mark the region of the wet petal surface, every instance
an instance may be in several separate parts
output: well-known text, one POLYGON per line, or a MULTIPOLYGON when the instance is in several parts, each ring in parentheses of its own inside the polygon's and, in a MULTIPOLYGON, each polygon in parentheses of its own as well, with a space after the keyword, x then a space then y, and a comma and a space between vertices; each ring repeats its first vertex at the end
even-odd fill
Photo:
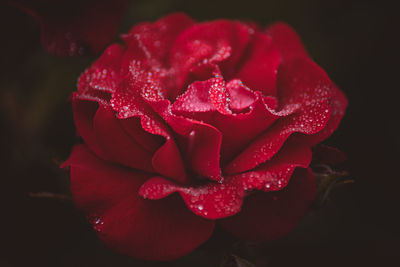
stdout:
POLYGON ((85 212, 94 229, 106 245, 120 253, 141 259, 158 260, 171 260, 184 255, 191 251, 209 238, 213 231, 214 222, 197 216, 187 209, 181 200, 173 196, 165 199, 156 201, 146 200, 138 195, 139 188, 144 181, 149 178, 148 174, 117 166, 101 160, 92 154, 85 145, 75 146, 69 159, 64 165, 71 167, 71 190, 77 207, 85 212))
POLYGON ((311 171, 307 169, 302 169, 298 168, 294 173, 287 187, 280 191, 274 192, 257 192, 246 197, 241 212, 231 217, 219 220, 219 223, 225 230, 242 239, 254 242, 263 242, 273 240, 285 236, 293 230, 307 211, 315 197, 315 182, 314 177, 311 171))

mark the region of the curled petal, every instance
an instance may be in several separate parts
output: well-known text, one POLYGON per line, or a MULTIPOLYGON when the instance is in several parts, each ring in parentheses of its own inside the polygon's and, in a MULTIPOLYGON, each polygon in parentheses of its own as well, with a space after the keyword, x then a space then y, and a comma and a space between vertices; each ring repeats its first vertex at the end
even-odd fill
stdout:
POLYGON ((103 159, 108 159, 108 157, 99 144, 96 135, 95 135, 93 123, 94 123, 94 117, 97 111, 98 107, 98 103, 92 101, 88 101, 76 99, 72 98, 72 105, 74 121, 78 133, 89 147, 95 154, 103 159))
POLYGON ((188 113, 199 112, 214 111, 216 110, 222 114, 231 114, 232 112, 229 107, 230 101, 229 95, 226 88, 224 80, 220 77, 215 77, 217 78, 212 78, 205 81, 198 81, 191 84, 188 88, 186 92, 179 97, 174 103, 171 110, 175 113, 179 112, 182 113, 188 113))
POLYGON ((152 154, 141 145, 128 135, 121 125, 120 122, 115 115, 113 110, 108 106, 100 105, 94 118, 94 132, 101 148, 103 149, 112 161, 116 162, 135 169, 138 169, 150 172, 154 172, 151 162, 152 154))
POLYGON ((329 79, 324 71, 309 59, 298 59, 281 65, 278 75, 278 93, 280 109, 282 113, 286 113, 285 109, 290 110, 296 105, 296 111, 279 119, 276 123, 254 141, 239 155, 235 158, 226 166, 225 170, 227 174, 234 174, 248 170, 268 160, 281 148, 285 141, 292 133, 297 132, 307 134, 314 134, 322 130, 328 122, 331 110, 330 106, 330 102, 332 94, 332 83, 329 79))
POLYGON ((221 89, 218 97, 222 101, 218 104, 213 103, 211 95, 212 87, 217 84, 213 82, 220 78, 214 78, 204 81, 198 81, 191 84, 186 92, 177 99, 172 108, 173 114, 178 114, 191 119, 204 122, 214 126, 223 134, 221 152, 223 163, 230 159, 256 136, 266 129, 278 118, 278 113, 272 112, 277 106, 277 102, 275 98, 271 97, 262 97, 260 93, 256 93, 242 84, 240 80, 232 80, 225 85, 220 83, 221 89), (237 112, 233 113, 230 107, 235 107, 237 112), (238 96, 244 97, 238 100, 238 96))
POLYGON ((230 108, 237 112, 237 113, 242 112, 252 105, 256 100, 257 96, 255 92, 249 88, 243 85, 242 81, 241 81, 237 79, 234 79, 230 81, 226 85, 228 93, 230 97, 230 108))
POLYGON ((255 189, 265 191, 278 191, 285 187, 286 187, 293 172, 297 167, 307 168, 311 161, 312 156, 311 149, 306 145, 295 141, 297 140, 293 139, 287 141, 284 146, 272 159, 253 170, 236 175, 231 179, 237 179, 241 181, 245 189, 250 191, 255 189))
POLYGON ((220 151, 222 139, 221 131, 208 124, 173 114, 169 100, 162 100, 164 101, 152 102, 148 102, 175 132, 182 136, 184 140, 180 143, 183 148, 182 154, 183 153, 189 158, 191 167, 197 175, 217 181, 221 181, 222 179, 220 164, 220 151))
POLYGON ((126 119, 120 119, 120 123, 123 128, 129 136, 133 138, 136 142, 142 145, 144 149, 148 150, 149 152, 153 154, 161 147, 164 142, 164 138, 158 135, 152 134, 144 130, 141 123, 141 119, 138 117, 131 117, 126 119))
POLYGON ((213 118, 213 125, 219 130, 220 130, 223 136, 221 151, 223 162, 225 164, 235 156, 255 138, 273 124, 279 117, 271 111, 272 107, 276 106, 276 99, 271 97, 266 100, 262 98, 261 94, 257 93, 256 95, 256 99, 250 107, 248 112, 235 114, 216 114, 213 118))
POLYGON ((139 194, 145 198, 156 200, 164 198, 175 192, 179 192, 179 193, 187 206, 193 213, 208 219, 218 219, 233 215, 240 211, 244 195, 244 190, 239 181, 233 180, 222 183, 209 183, 203 186, 195 187, 187 187, 179 186, 161 177, 153 177, 144 183, 140 189, 139 194))
POLYGON ((142 23, 130 29, 130 30, 127 34, 121 35, 128 47, 137 46, 142 50, 147 60, 152 61, 151 63, 157 65, 162 65, 166 67, 168 66, 167 58, 169 55, 169 51, 175 40, 184 30, 194 25, 194 21, 189 17, 182 13, 176 13, 169 15, 162 18, 153 23, 142 23))
MULTIPOLYGON (((164 98, 163 90, 158 87, 157 76, 151 75, 151 72, 144 72, 139 65, 132 64, 131 77, 123 82, 111 100, 111 104, 118 113, 120 118, 126 118, 134 116, 151 116, 155 122, 160 117, 178 134, 185 139, 179 144, 182 151, 190 160, 190 166, 198 175, 219 181, 222 177, 219 162, 220 158, 221 134, 215 127, 202 122, 178 116, 172 113, 172 107, 170 101, 164 98)), ((173 140, 172 137, 166 140, 173 140)))
POLYGON ((311 170, 298 168, 294 173, 287 187, 282 190, 275 192, 257 192, 246 197, 241 211, 235 215, 231 217, 219 220, 219 223, 223 229, 242 239, 254 242, 260 242, 272 240, 282 237, 290 233, 294 229, 301 219, 306 213, 312 202, 314 200, 316 188, 314 176, 311 170))
MULTIPOLYGON (((119 119, 127 119, 133 117, 140 117, 142 128, 149 133, 161 136, 165 138, 165 142, 163 146, 161 146, 153 156, 152 163, 155 170, 159 173, 183 183, 187 182, 186 174, 182 159, 179 150, 169 129, 161 119, 147 103, 142 99, 141 92, 145 86, 143 81, 132 79, 127 79, 122 82, 110 101, 112 108, 117 112, 119 119)), ((136 76, 136 78, 140 78, 140 76, 136 76)))
POLYGON ((138 195, 139 188, 149 175, 133 170, 117 166, 101 160, 92 154, 86 146, 79 145, 74 147, 70 157, 64 166, 71 166, 71 190, 77 207, 85 213, 99 237, 108 246, 118 252, 137 258, 149 260, 171 260, 189 253, 209 238, 213 231, 214 222, 195 215, 187 209, 182 201, 174 196, 157 201, 146 200, 138 195))
POLYGON ((200 186, 195 187, 178 185, 173 182, 161 177, 154 177, 145 182, 138 193, 145 198, 156 200, 164 198, 178 191, 188 207, 196 214, 206 218, 213 219, 224 218, 235 214, 240 211, 246 191, 256 190, 271 191, 276 191, 280 190, 286 186, 293 172, 296 167, 308 167, 311 160, 311 149, 307 146, 290 142, 268 163, 252 171, 230 177, 226 177, 224 183, 210 183, 200 186))
POLYGON ((115 92, 116 89, 120 81, 120 74, 122 59, 124 51, 123 47, 117 44, 113 44, 106 49, 100 58, 89 67, 80 77, 78 81, 78 92, 81 94, 89 94, 96 90, 103 91, 111 93, 115 92))
POLYGON ((311 145, 315 145, 323 141, 331 135, 337 128, 340 122, 343 117, 348 104, 348 100, 342 91, 335 86, 334 86, 332 90, 332 98, 330 102, 330 106, 331 110, 329 119, 325 127, 320 131, 314 134, 310 135, 302 135, 300 142, 305 142, 311 145))
POLYGON ((179 96, 172 106, 172 111, 175 113, 185 114, 189 113, 200 112, 214 111, 215 107, 210 99, 210 89, 212 85, 216 82, 216 78, 212 78, 205 81, 197 81, 190 84, 186 92, 179 96))

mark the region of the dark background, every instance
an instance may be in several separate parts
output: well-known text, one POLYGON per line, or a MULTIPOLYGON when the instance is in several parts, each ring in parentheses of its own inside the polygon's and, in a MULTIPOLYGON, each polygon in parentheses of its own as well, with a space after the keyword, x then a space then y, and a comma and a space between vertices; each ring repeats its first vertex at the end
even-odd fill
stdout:
MULTIPOLYGON (((119 32, 125 32, 135 23, 145 20, 154 20, 170 12, 184 11, 199 21, 220 18, 249 19, 263 25, 279 20, 286 21, 297 30, 312 57, 346 93, 350 103, 347 113, 338 130, 326 143, 340 148, 348 157, 346 167, 355 183, 341 187, 333 192, 326 207, 312 211, 292 234, 282 239, 257 247, 269 266, 382 266, 396 263, 399 202, 399 151, 400 147, 398 97, 400 74, 398 50, 400 46, 398 9, 386 1, 319 1, 315 0, 301 1, 278 0, 262 1, 249 0, 229 1, 140 0, 131 3, 119 32)), ((0 266, 213 266, 217 261, 218 256, 199 250, 173 263, 146 263, 113 253, 100 243, 84 218, 68 200, 31 197, 29 193, 46 191, 65 194, 68 190, 68 174, 58 168, 58 164, 66 159, 73 144, 78 140, 75 135, 70 104, 66 99, 75 88, 76 78, 96 58, 60 58, 48 55, 40 45, 40 32, 38 24, 20 10, 1 4, 0 17, 0 160, 1 164, 0 209, 0 266)))

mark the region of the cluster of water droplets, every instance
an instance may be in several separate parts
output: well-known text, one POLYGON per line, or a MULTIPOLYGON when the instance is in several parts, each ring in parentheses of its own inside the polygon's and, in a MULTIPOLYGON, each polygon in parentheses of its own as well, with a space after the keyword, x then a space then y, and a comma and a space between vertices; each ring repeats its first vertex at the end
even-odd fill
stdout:
POLYGON ((210 99, 214 107, 220 112, 224 114, 232 114, 232 112, 230 109, 230 104, 231 100, 225 86, 225 82, 223 78, 218 75, 217 74, 214 80, 215 82, 210 85, 209 91, 210 99))
POLYGON ((100 216, 94 215, 90 216, 88 216, 88 220, 92 225, 93 229, 97 232, 102 232, 104 227, 104 223, 103 219, 100 216))
POLYGON ((237 185, 229 183, 215 184, 214 183, 198 188, 190 187, 181 189, 180 191, 188 207, 194 211, 195 213, 208 218, 214 218, 214 219, 232 215, 238 212, 242 204, 242 200, 245 192, 237 185))
POLYGON ((118 85, 119 73, 116 72, 116 71, 105 68, 101 69, 97 68, 91 73, 89 80, 90 78, 90 85, 94 88, 98 90, 103 90, 111 93, 115 91, 115 90, 118 85))
POLYGON ((293 166, 280 166, 276 168, 269 170, 252 171, 245 173, 241 175, 238 175, 242 181, 244 189, 247 191, 254 190, 254 189, 268 192, 271 191, 278 191, 286 186, 293 171, 295 167, 293 166))

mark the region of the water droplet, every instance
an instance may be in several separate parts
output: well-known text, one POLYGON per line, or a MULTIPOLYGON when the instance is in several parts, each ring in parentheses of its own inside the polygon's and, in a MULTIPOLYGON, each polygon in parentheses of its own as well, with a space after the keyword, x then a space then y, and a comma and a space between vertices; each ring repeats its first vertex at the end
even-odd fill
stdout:
POLYGON ((93 228, 95 231, 100 232, 102 229, 103 224, 104 226, 104 222, 100 217, 97 217, 93 218, 91 222, 92 222, 93 228))

